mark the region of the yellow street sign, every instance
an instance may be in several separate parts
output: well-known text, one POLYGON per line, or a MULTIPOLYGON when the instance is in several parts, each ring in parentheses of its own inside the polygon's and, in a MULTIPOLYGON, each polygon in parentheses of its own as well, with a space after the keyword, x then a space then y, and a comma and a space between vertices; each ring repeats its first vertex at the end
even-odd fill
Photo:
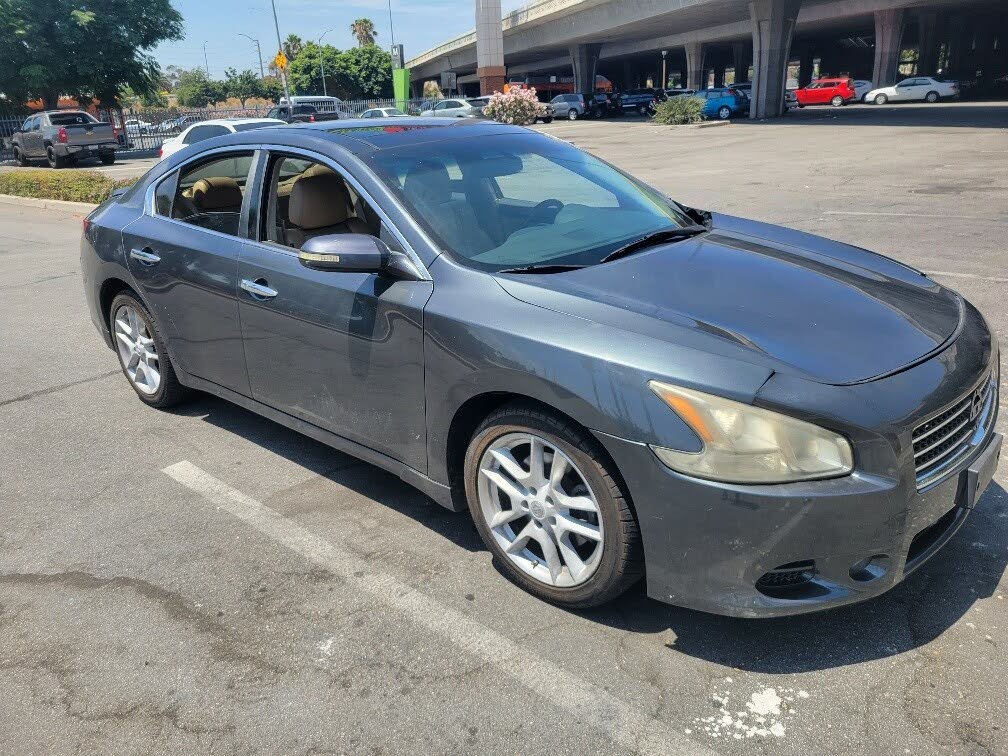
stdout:
POLYGON ((280 70, 285 70, 288 65, 288 59, 282 51, 278 51, 276 55, 273 60, 273 63, 276 68, 280 70))

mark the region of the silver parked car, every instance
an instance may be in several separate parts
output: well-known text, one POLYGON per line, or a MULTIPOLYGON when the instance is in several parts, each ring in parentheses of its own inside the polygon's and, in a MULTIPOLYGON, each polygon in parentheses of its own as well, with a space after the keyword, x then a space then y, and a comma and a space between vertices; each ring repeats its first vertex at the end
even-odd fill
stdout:
POLYGON ((429 114, 436 117, 472 118, 482 116, 482 108, 477 104, 473 104, 465 99, 447 99, 437 103, 429 114))

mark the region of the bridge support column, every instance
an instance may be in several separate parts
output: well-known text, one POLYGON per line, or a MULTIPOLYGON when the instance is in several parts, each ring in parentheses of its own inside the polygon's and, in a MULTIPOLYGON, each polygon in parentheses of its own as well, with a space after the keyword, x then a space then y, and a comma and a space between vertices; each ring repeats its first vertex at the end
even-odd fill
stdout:
POLYGON ((572 59, 574 78, 575 92, 586 94, 594 93, 596 89, 596 72, 601 49, 601 43, 587 43, 570 47, 570 55, 572 59))
POLYGON ((936 32, 937 12, 933 10, 920 10, 918 17, 918 53, 917 74, 932 76, 936 74, 938 51, 936 32))
POLYGON ((703 44, 699 42, 690 42, 685 45, 686 65, 687 72, 686 87, 698 91, 705 88, 706 83, 703 78, 704 71, 704 53, 703 44))
POLYGON ((734 42, 732 47, 735 82, 740 83, 749 81, 749 69, 751 65, 753 48, 751 42, 734 42))
POLYGON ((490 95, 497 91, 502 91, 506 82, 506 71, 504 63, 501 5, 500 0, 475 0, 475 8, 477 55, 477 75, 480 81, 480 95, 490 95))
POLYGON ((714 66, 714 87, 723 87, 725 83, 725 76, 726 66, 724 62, 719 60, 714 66))
POLYGON ((784 91, 786 82, 787 67, 794 28, 802 0, 752 0, 749 5, 753 39, 753 78, 750 117, 756 119, 776 117, 782 115, 785 105, 784 91))
POLYGON ((805 43, 800 48, 798 81, 799 87, 806 87, 811 81, 813 76, 814 62, 814 51, 810 43, 805 43))
POLYGON ((874 12, 875 26, 875 42, 873 75, 872 80, 874 88, 892 85, 896 82, 904 23, 904 12, 901 8, 874 12))

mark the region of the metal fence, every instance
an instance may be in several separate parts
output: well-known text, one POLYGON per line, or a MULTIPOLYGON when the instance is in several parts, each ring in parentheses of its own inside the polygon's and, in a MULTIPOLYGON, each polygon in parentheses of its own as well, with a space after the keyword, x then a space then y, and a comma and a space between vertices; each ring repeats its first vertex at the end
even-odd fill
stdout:
MULTIPOLYGON (((212 108, 194 109, 190 108, 105 110, 91 111, 99 120, 113 124, 116 128, 120 154, 155 154, 165 140, 174 137, 194 123, 215 119, 244 118, 264 118, 273 106, 268 105, 250 106, 242 108, 212 108)), ((374 108, 396 108, 409 115, 421 115, 431 110, 436 101, 427 99, 396 100, 390 99, 343 101, 338 115, 342 118, 358 117, 374 108)), ((14 109, 0 107, 0 161, 12 160, 11 139, 14 132, 20 129, 26 118, 36 112, 24 108, 14 109)))

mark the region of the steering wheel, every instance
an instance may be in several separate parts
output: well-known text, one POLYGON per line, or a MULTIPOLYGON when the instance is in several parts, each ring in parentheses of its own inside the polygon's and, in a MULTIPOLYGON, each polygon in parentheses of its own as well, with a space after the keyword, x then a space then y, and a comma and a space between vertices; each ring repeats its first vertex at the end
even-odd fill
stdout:
POLYGON ((564 207, 564 203, 557 199, 553 198, 549 198, 537 204, 530 212, 526 220, 526 226, 537 225, 546 225, 553 224, 558 214, 564 207))

